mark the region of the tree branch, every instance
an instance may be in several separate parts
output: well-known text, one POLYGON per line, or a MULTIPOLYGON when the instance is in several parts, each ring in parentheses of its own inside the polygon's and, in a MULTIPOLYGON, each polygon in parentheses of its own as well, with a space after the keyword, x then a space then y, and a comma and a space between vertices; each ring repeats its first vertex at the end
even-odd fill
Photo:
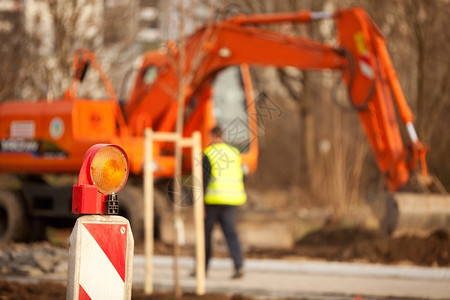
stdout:
POLYGON ((293 87, 290 81, 291 80, 295 79, 290 76, 284 69, 278 68, 277 69, 277 73, 281 83, 286 89, 291 98, 293 98, 295 101, 299 102, 301 97, 300 98, 300 93, 293 87))
POLYGON ((441 113, 446 101, 444 100, 448 99, 448 93, 450 86, 450 59, 447 62, 447 67, 441 81, 439 91, 434 100, 429 111, 427 121, 428 126, 425 135, 426 141, 430 138, 438 118, 436 117, 441 113))

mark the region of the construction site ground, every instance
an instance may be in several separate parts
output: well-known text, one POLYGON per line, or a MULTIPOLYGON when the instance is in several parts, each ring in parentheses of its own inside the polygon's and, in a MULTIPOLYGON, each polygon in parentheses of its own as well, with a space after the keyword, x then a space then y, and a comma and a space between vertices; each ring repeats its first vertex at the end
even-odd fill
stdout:
MULTIPOLYGON (((361 296, 365 299, 450 299, 450 237, 447 231, 436 231, 426 236, 385 237, 376 231, 359 226, 343 226, 329 225, 308 233, 289 249, 252 248, 246 247, 246 276, 239 281, 228 279, 232 271, 231 262, 227 255, 226 248, 216 247, 210 271, 206 280, 207 295, 200 297, 193 294, 195 287, 195 280, 188 275, 194 266, 193 249, 190 245, 181 247, 180 272, 181 283, 185 293, 183 299, 354 299, 361 296)), ((0 299, 64 299, 66 293, 65 284, 67 273, 67 245, 65 241, 71 229, 52 231, 52 241, 29 244, 5 244, 0 246, 0 299)), ((172 246, 158 241, 155 245, 154 271, 155 277, 154 285, 156 293, 152 296, 144 295, 142 290, 144 281, 144 260, 142 244, 137 244, 135 250, 133 282, 133 299, 172 299, 173 279, 171 264, 172 246)))

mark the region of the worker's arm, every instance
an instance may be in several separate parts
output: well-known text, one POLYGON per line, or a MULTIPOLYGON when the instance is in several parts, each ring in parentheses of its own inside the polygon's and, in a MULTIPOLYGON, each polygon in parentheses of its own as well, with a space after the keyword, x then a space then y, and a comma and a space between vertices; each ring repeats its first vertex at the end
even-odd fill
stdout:
POLYGON ((204 196, 206 193, 206 188, 209 182, 211 175, 211 164, 207 156, 205 155, 204 155, 202 160, 203 176, 203 188, 204 196))

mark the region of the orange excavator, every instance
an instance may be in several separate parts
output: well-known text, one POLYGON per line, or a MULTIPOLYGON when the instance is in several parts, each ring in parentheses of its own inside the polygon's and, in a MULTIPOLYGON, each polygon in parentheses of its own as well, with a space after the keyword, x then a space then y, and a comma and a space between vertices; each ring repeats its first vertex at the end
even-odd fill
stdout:
MULTIPOLYGON (((358 115, 388 188, 392 192, 399 191, 417 172, 424 178, 429 178, 425 157, 427 149, 418 138, 413 125, 413 115, 405 99, 387 51, 386 42, 379 29, 362 8, 340 9, 334 13, 305 11, 258 15, 238 15, 222 21, 213 22, 193 33, 186 41, 184 68, 181 73, 185 83, 183 136, 189 136, 195 131, 201 131, 203 147, 210 143, 208 132, 217 124, 224 128, 228 142, 237 145, 242 152, 244 169, 250 173, 256 170, 258 153, 257 128, 257 114, 249 70, 252 65, 281 67, 290 66, 306 70, 335 70, 341 73, 348 90, 350 101, 358 115), (304 38, 286 35, 262 28, 261 25, 289 22, 307 23, 330 17, 336 21, 338 36, 338 46, 332 46, 304 38), (405 144, 401 137, 396 111, 409 136, 409 141, 405 144)), ((8 101, 0 105, 0 172, 20 175, 20 189, 3 189, 0 193, 0 240, 19 239, 25 236, 27 222, 34 220, 57 220, 73 218, 70 212, 70 196, 64 187, 55 187, 42 179, 43 174, 61 174, 78 173, 86 149, 97 143, 112 143, 124 148, 130 160, 130 174, 140 177, 143 170, 143 134, 145 127, 157 132, 174 132, 176 127, 180 50, 170 41, 165 49, 146 53, 126 103, 119 103, 109 80, 97 64, 94 54, 82 48, 75 53, 73 63, 74 77, 72 85, 61 99, 52 101, 42 100, 34 102, 8 101), (104 84, 109 98, 101 100, 83 99, 77 96, 77 87, 84 78, 88 67, 94 67, 104 84)), ((174 175, 174 145, 160 142, 154 145, 155 178, 168 179, 174 175)), ((142 227, 142 207, 139 201, 128 201, 125 190, 121 197, 121 207, 136 229, 142 227)), ((133 191, 129 197, 139 197, 139 192, 133 191)), ((185 170, 190 167, 184 163, 185 170)))

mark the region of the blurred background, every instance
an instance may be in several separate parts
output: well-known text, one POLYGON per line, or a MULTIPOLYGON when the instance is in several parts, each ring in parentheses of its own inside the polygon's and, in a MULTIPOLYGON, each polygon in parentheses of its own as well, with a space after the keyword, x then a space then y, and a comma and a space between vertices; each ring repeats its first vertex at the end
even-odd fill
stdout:
MULTIPOLYGON (((246 179, 252 206, 263 209, 286 208, 296 204, 303 207, 316 206, 331 206, 336 216, 349 207, 360 204, 366 194, 384 192, 385 186, 356 115, 349 105, 345 87, 340 81, 340 74, 332 71, 304 72, 294 68, 265 68, 252 68, 256 99, 265 98, 264 105, 257 110, 263 121, 259 128, 261 152, 259 170, 246 179)), ((146 51, 162 47, 171 39, 178 39, 179 1, 145 0, 137 1, 111 0, 0 0, 0 101, 17 100, 58 99, 71 82, 71 60, 75 48, 86 47, 96 54, 102 68, 112 81, 119 99, 125 100, 141 55, 146 51)), ((450 162, 448 158, 450 146, 449 122, 450 110, 450 37, 450 0, 400 0, 396 1, 330 0, 248 0, 235 2, 191 0, 185 2, 185 33, 189 34, 210 20, 215 11, 227 7, 227 15, 289 11, 305 9, 316 11, 333 11, 342 7, 363 6, 387 38, 389 51, 406 97, 416 117, 416 126, 419 136, 431 149, 428 156, 430 172, 436 175, 445 187, 450 191, 450 162)), ((291 24, 275 25, 270 28, 284 33, 303 36, 330 44, 336 43, 336 30, 332 19, 307 25, 291 24)), ((99 98, 106 94, 97 78, 87 79, 81 95, 90 98, 99 98)))

